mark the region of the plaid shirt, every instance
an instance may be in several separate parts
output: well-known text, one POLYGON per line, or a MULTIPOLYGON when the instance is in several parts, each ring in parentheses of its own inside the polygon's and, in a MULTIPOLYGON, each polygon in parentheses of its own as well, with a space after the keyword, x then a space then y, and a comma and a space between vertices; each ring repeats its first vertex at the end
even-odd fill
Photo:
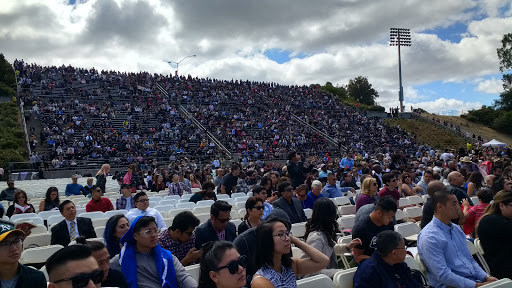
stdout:
POLYGON ((181 196, 184 194, 189 194, 191 193, 191 189, 188 186, 181 182, 175 183, 174 182, 169 185, 169 191, 168 195, 177 195, 181 196))
MULTIPOLYGON (((195 235, 193 234, 187 242, 183 243, 176 241, 172 240, 169 234, 169 230, 167 229, 159 233, 158 237, 160 246, 165 249, 171 251, 172 254, 177 257, 180 261, 186 256, 190 249, 195 247, 195 235)), ((188 264, 189 265, 196 264, 195 261, 188 264)))
MULTIPOLYGON (((119 210, 126 209, 127 200, 128 199, 124 197, 124 195, 122 196, 116 200, 116 210, 119 210)), ((135 205, 134 197, 130 197, 131 201, 131 208, 136 208, 135 205)))

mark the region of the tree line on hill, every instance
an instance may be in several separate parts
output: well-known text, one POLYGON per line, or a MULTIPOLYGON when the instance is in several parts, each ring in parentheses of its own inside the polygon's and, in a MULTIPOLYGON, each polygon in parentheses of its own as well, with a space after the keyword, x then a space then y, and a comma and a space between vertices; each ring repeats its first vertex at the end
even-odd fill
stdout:
POLYGON ((11 64, 7 61, 2 53, 0 53, 0 97, 12 97, 16 95, 16 81, 14 72, 11 64))
POLYGON ((504 35, 501 42, 502 46, 497 49, 497 54, 500 61, 500 65, 499 68, 502 74, 502 79, 504 91, 500 95, 498 99, 490 106, 483 106, 479 109, 470 111, 465 115, 460 116, 472 122, 482 124, 504 133, 512 134, 512 32, 504 35))

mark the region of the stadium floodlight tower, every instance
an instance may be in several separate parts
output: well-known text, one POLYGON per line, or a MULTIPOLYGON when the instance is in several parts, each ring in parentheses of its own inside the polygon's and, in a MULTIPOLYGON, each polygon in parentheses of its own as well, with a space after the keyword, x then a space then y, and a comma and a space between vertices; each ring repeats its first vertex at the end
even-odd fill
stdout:
POLYGON ((402 81, 401 66, 401 57, 400 46, 411 46, 411 42, 410 29, 404 28, 390 28, 390 46, 398 46, 399 73, 399 90, 400 112, 402 113, 404 112, 403 99, 404 101, 402 81))
POLYGON ((178 62, 172 61, 165 61, 169 64, 176 64, 176 76, 178 76, 178 72, 179 64, 183 61, 188 58, 195 57, 196 57, 195 53, 194 55, 190 55, 185 57, 179 61, 178 62))

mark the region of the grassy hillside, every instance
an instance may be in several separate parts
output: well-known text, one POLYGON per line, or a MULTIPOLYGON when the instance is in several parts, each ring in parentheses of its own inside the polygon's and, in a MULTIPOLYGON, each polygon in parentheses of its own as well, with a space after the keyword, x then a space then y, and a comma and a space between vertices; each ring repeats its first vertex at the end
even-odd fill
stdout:
POLYGON ((25 135, 21 127, 21 116, 19 111, 17 108, 15 103, 9 102, 0 103, 0 166, 6 169, 8 162, 17 162, 28 161, 28 155, 24 139, 25 135))
POLYGON ((457 149, 461 147, 465 147, 466 143, 465 139, 451 132, 450 132, 422 119, 400 119, 395 118, 391 119, 383 119, 384 123, 388 125, 394 126, 398 125, 409 132, 416 137, 418 144, 426 144, 432 147, 444 149, 446 148, 457 149))

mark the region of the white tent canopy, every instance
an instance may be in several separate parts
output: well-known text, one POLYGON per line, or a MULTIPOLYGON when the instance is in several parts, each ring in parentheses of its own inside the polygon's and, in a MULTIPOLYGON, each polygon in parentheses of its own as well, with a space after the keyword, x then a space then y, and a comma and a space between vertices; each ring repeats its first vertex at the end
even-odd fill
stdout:
POLYGON ((482 144, 483 147, 502 147, 506 146, 506 144, 499 141, 495 139, 492 139, 492 140, 486 143, 482 144))

